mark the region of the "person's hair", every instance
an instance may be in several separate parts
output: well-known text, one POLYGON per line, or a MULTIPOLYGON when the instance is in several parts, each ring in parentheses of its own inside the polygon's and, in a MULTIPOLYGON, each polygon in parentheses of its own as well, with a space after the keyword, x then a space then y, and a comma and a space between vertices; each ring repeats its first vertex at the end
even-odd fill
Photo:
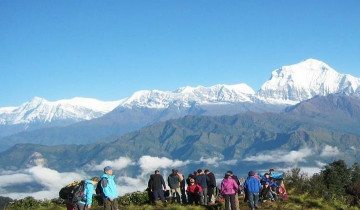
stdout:
POLYGON ((269 172, 274 171, 276 170, 273 169, 269 169, 269 172))
POLYGON ((93 181, 98 182, 100 181, 100 178, 98 177, 93 177, 89 180, 93 181))
POLYGON ((155 170, 155 173, 159 173, 159 170, 155 170))
POLYGON ((232 176, 228 173, 225 173, 224 179, 225 178, 226 179, 232 176))
POLYGON ((200 173, 202 172, 202 169, 198 169, 197 172, 200 173))
POLYGON ((207 169, 204 171, 205 173, 210 172, 209 169, 207 169))
POLYGON ((233 172, 229 170, 228 172, 227 170, 227 174, 233 175, 233 172))

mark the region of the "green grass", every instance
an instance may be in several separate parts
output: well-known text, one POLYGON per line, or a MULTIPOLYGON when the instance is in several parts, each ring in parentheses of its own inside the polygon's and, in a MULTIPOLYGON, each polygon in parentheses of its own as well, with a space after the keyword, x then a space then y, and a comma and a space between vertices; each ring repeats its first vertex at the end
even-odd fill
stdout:
MULTIPOLYGON (((339 201, 327 201, 322 198, 317 198, 313 197, 307 193, 297 194, 293 191, 289 191, 289 198, 286 200, 282 200, 274 202, 266 201, 268 202, 259 202, 260 209, 292 210, 337 210, 341 209, 346 210, 360 210, 360 207, 349 207, 339 201)), ((190 205, 172 204, 168 203, 164 204, 160 202, 156 205, 151 205, 147 204, 141 205, 120 205, 118 209, 133 210, 221 210, 225 209, 224 203, 214 205, 205 207, 203 206, 190 205)), ((21 208, 21 209, 52 210, 66 210, 64 204, 49 203, 49 201, 38 201, 39 203, 36 208, 21 208)), ((243 197, 239 197, 239 205, 241 210, 245 210, 249 209, 248 203, 243 201, 243 197)), ((101 210, 104 208, 102 206, 98 206, 94 204, 91 209, 94 210, 101 210)), ((20 209, 16 208, 9 206, 11 207, 5 208, 6 210, 20 209)))

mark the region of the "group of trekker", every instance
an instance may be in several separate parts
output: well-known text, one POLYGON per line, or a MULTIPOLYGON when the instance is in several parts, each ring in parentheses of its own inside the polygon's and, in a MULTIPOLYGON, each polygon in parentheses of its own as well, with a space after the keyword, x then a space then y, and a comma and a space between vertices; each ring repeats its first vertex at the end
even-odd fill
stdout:
MULTIPOLYGON (((269 173, 260 176, 254 172, 250 171, 246 180, 241 183, 238 177, 231 171, 226 172, 220 187, 217 187, 215 175, 208 169, 205 170, 199 169, 191 174, 185 179, 184 175, 176 169, 172 169, 172 173, 168 176, 167 181, 170 191, 168 191, 164 179, 159 170, 155 170, 155 173, 150 176, 147 189, 149 197, 151 203, 156 204, 159 199, 163 202, 167 202, 165 198, 171 196, 172 202, 176 202, 184 204, 210 205, 216 203, 214 202, 224 200, 226 210, 239 210, 239 195, 244 196, 244 200, 249 202, 249 205, 252 210, 258 207, 259 198, 264 200, 276 201, 279 195, 285 198, 287 197, 285 187, 282 181, 284 174, 275 174, 273 169, 269 169, 269 173)), ((72 190, 70 194, 73 194, 67 205, 67 210, 87 210, 91 208, 94 190, 100 196, 105 210, 118 210, 118 205, 116 200, 118 193, 113 173, 113 169, 109 166, 104 168, 104 174, 100 177, 95 177, 84 180, 81 190, 72 190), (74 199, 77 195, 80 199, 74 199)))
MULTIPOLYGON (((172 169, 172 173, 169 175, 167 180, 173 202, 176 200, 178 203, 189 204, 193 204, 208 205, 208 203, 215 203, 215 199, 213 196, 216 185, 216 181, 215 176, 212 172, 207 169, 204 171, 200 169, 191 174, 188 175, 187 179, 176 169, 172 169), (185 183, 187 184, 187 188, 185 187, 185 183)), ((154 174, 151 175, 148 184, 148 190, 150 201, 155 204, 159 197, 161 201, 165 202, 165 193, 167 193, 166 185, 164 179, 161 174, 159 170, 156 170, 154 174)))
POLYGON ((172 173, 167 178, 170 193, 167 189, 164 179, 159 170, 156 170, 155 173, 150 176, 148 183, 148 192, 151 203, 156 203, 159 199, 163 202, 166 202, 165 197, 171 196, 172 202, 176 202, 186 204, 198 204, 203 205, 214 204, 216 200, 225 200, 225 210, 239 210, 239 195, 243 195, 245 201, 248 201, 251 209, 259 208, 258 207, 259 198, 263 201, 276 201, 279 195, 285 198, 287 197, 285 187, 282 181, 284 174, 276 174, 273 169, 261 176, 254 172, 250 171, 246 180, 242 184, 238 177, 231 171, 227 171, 221 183, 221 187, 217 188, 215 175, 211 171, 207 169, 203 172, 201 168, 188 175, 187 179, 176 169, 172 169, 172 173))

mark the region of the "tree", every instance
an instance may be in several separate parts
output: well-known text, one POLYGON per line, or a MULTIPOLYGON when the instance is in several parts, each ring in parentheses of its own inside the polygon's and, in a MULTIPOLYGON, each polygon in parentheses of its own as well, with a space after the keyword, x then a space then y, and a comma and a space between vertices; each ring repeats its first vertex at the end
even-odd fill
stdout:
POLYGON ((351 180, 352 184, 360 184, 360 167, 358 163, 356 162, 355 162, 352 167, 351 170, 351 180))
POLYGON ((325 166, 325 169, 321 172, 323 176, 324 180, 324 182, 330 194, 331 194, 336 197, 339 196, 343 196, 346 194, 345 189, 350 185, 351 181, 351 173, 350 175, 351 170, 347 168, 347 166, 344 160, 337 160, 330 164, 325 166))
POLYGON ((4 209, 9 203, 13 201, 11 198, 7 197, 0 196, 0 209, 4 209))

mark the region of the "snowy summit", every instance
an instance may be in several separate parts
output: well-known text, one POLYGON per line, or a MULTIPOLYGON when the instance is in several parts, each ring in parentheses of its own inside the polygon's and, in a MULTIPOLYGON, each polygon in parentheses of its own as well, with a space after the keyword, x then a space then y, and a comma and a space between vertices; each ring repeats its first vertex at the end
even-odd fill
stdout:
POLYGON ((284 66, 278 69, 273 71, 270 80, 264 83, 258 93, 258 96, 270 102, 276 102, 280 103, 282 102, 292 104, 300 102, 311 98, 317 95, 325 95, 333 93, 341 93, 352 94, 360 91, 360 79, 346 74, 340 74, 324 62, 314 59, 308 59, 300 63, 288 66, 284 66))

